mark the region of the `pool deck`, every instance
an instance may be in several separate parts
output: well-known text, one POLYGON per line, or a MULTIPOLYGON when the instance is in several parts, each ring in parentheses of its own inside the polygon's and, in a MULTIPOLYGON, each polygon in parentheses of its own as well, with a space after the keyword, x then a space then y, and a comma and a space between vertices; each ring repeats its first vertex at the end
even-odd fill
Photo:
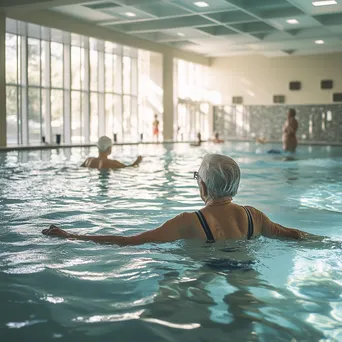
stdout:
MULTIPOLYGON (((96 147, 96 143, 70 144, 47 144, 33 145, 13 145, 4 147, 0 147, 0 152, 16 151, 25 150, 33 150, 56 149, 64 148, 85 147, 96 147)), ((113 146, 139 145, 169 144, 180 143, 186 143, 188 144, 196 141, 164 141, 162 142, 140 142, 114 143, 113 146)), ((317 142, 309 141, 299 141, 298 145, 326 146, 342 146, 342 142, 316 141, 317 142)), ((255 140, 247 139, 228 139, 224 142, 244 142, 255 143, 255 140)), ((268 141, 265 145, 275 143, 279 144, 283 142, 277 140, 272 141, 268 141)), ((208 141, 203 141, 204 143, 208 141)))

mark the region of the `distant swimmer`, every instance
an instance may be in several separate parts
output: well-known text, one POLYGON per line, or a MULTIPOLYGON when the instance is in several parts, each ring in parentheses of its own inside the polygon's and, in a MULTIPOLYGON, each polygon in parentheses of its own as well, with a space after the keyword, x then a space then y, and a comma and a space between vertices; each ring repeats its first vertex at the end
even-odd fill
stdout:
POLYGON ((97 145, 99 153, 98 158, 92 157, 87 158, 85 162, 80 167, 85 167, 97 169, 116 169, 128 167, 137 166, 141 163, 143 157, 139 156, 133 164, 126 165, 116 160, 108 159, 108 157, 112 152, 112 141, 108 136, 103 136, 99 138, 97 145))
POLYGON ((284 153, 280 150, 274 149, 270 149, 272 150, 268 150, 267 153, 272 154, 280 154, 284 153))
POLYGON ((224 140, 220 139, 219 137, 219 133, 216 132, 215 135, 214 139, 212 139, 212 143, 213 142, 216 144, 224 143, 224 140))
POLYGON ((268 142, 266 138, 264 137, 260 137, 256 139, 256 142, 260 144, 266 144, 268 142))
POLYGON ((190 146, 195 147, 201 146, 202 141, 201 139, 201 135, 200 131, 197 135, 197 139, 198 139, 196 143, 191 143, 190 146))
POLYGON ((283 146, 283 150, 286 152, 295 152, 298 144, 296 136, 296 133, 298 129, 298 121, 295 119, 296 113, 295 109, 289 109, 287 116, 287 120, 285 122, 283 126, 283 134, 282 138, 283 146))

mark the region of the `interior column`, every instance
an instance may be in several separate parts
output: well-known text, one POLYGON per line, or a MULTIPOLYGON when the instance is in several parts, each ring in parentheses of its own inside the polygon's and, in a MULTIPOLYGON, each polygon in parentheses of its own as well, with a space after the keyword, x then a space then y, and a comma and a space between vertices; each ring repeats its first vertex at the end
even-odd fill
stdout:
POLYGON ((173 136, 174 130, 173 126, 174 122, 174 91, 173 86, 174 82, 173 81, 174 77, 173 72, 174 71, 173 64, 173 57, 165 53, 163 56, 163 128, 164 140, 167 141, 173 140, 173 136))

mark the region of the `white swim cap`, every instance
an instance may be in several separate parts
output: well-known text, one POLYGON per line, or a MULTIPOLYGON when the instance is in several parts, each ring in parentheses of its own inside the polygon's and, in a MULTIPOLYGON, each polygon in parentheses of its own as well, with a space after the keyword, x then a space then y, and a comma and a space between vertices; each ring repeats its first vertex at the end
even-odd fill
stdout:
POLYGON ((105 136, 101 136, 98 141, 97 146, 100 152, 106 152, 109 147, 112 147, 112 141, 109 137, 105 136))

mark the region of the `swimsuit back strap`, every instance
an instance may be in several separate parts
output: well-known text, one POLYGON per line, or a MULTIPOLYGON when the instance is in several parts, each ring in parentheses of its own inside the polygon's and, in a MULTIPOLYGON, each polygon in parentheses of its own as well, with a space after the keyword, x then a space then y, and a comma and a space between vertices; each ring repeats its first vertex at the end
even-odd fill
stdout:
POLYGON ((198 218, 205 233, 207 238, 207 242, 211 242, 209 243, 215 242, 215 240, 210 228, 202 212, 201 211, 197 211, 195 212, 198 218))
POLYGON ((248 219, 248 230, 247 239, 250 240, 254 233, 254 226, 252 217, 251 213, 249 209, 245 207, 243 207, 246 212, 248 219))

